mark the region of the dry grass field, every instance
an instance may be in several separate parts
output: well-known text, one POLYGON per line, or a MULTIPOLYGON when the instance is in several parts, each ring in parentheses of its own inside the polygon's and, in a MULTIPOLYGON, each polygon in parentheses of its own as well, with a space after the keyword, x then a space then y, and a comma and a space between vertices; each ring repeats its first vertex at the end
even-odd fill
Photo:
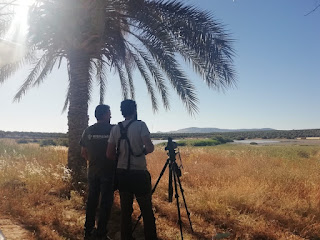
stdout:
MULTIPOLYGON (((180 147, 183 166, 181 180, 193 226, 194 232, 191 232, 181 194, 179 192, 184 239, 257 239, 320 239, 320 146, 278 145, 244 145, 227 144, 211 147, 180 147)), ((66 148, 56 147, 41 147, 37 144, 18 144, 12 140, 0 140, 0 213, 3 218, 9 218, 22 224, 32 233, 34 239, 82 239, 84 219, 85 194, 69 191, 69 173, 65 167, 67 159, 66 148)), ((161 179, 153 197, 159 239, 166 240, 181 239, 177 215, 177 208, 175 198, 172 203, 168 203, 168 175, 167 170, 161 179)), ((166 151, 160 145, 148 158, 148 164, 154 184, 167 159, 166 151)), ((119 240, 119 199, 116 192, 114 208, 110 226, 110 236, 119 240)), ((142 227, 140 224, 135 232, 137 239, 143 239, 142 227)), ((135 205, 134 217, 139 215, 138 206, 135 205)))

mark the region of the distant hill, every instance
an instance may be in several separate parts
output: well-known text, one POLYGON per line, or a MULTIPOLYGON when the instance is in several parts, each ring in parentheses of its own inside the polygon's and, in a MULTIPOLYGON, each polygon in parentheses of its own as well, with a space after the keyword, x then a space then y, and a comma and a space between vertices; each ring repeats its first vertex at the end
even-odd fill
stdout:
POLYGON ((168 133, 215 133, 232 132, 240 132, 257 131, 274 131, 275 129, 270 128, 252 129, 228 129, 210 128, 205 128, 192 127, 188 128, 180 129, 175 131, 171 131, 168 133))

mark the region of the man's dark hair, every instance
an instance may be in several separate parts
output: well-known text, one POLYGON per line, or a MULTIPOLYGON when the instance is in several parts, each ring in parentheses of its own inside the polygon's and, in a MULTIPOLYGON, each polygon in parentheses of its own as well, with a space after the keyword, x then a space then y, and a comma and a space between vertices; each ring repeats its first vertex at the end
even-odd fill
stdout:
POLYGON ((137 108, 136 102, 133 100, 127 99, 121 102, 121 111, 123 116, 126 117, 130 116, 134 114, 137 108))
POLYGON ((100 104, 102 105, 98 105, 95 110, 95 116, 97 120, 101 120, 105 114, 106 114, 110 111, 110 107, 108 105, 100 104))

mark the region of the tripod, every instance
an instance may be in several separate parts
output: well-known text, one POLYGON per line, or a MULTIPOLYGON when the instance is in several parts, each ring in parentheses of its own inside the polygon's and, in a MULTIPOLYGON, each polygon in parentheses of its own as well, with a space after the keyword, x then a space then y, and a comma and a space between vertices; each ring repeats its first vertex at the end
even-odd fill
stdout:
MULTIPOLYGON (((169 173, 168 196, 168 201, 171 202, 173 201, 173 186, 174 186, 176 202, 178 215, 178 221, 180 229, 181 239, 183 240, 182 224, 180 206, 179 202, 178 185, 181 193, 188 218, 191 229, 193 233, 192 223, 190 217, 190 213, 187 207, 187 206, 184 193, 180 179, 181 175, 181 171, 179 167, 176 162, 176 154, 179 152, 176 152, 177 144, 171 140, 173 139, 169 137, 167 146, 165 148, 168 152, 169 157, 166 162, 160 173, 155 185, 152 190, 152 195, 155 191, 157 186, 167 167, 169 167, 169 173)), ((142 216, 141 214, 140 214, 134 227, 133 230, 134 231, 142 216)))

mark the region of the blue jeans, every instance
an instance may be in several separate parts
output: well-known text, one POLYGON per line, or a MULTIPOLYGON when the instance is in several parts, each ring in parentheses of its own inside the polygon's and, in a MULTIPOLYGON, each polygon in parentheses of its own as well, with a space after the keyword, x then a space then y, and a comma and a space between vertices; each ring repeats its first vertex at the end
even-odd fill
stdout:
POLYGON ((100 176, 92 174, 89 174, 88 179, 88 183, 89 187, 88 196, 86 207, 86 215, 85 228, 85 232, 89 233, 93 230, 95 226, 96 210, 98 206, 99 202, 99 198, 101 194, 99 209, 99 215, 97 223, 97 236, 105 236, 107 233, 107 224, 110 217, 113 200, 114 193, 113 188, 113 176, 100 176))

